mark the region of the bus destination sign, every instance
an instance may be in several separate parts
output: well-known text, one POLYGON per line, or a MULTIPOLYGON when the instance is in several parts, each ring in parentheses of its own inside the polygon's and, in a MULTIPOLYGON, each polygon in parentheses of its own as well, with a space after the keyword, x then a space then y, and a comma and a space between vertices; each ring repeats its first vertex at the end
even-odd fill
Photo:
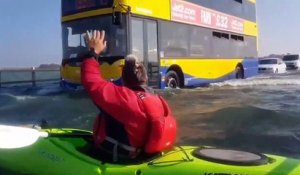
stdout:
POLYGON ((87 11, 100 8, 105 8, 112 7, 113 3, 113 0, 62 0, 62 14, 65 15, 74 14, 74 13, 87 11))

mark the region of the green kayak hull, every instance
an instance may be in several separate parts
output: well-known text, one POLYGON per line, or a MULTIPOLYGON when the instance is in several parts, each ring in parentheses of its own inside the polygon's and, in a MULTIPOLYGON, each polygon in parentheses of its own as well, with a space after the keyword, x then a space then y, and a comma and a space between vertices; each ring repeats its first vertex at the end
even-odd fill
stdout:
POLYGON ((212 148, 203 146, 198 147, 192 146, 185 146, 175 147, 171 150, 165 151, 160 154, 135 163, 121 163, 115 164, 102 161, 92 157, 84 151, 90 143, 86 137, 92 134, 88 131, 73 129, 48 129, 43 131, 49 132, 49 137, 41 137, 34 144, 22 148, 10 149, 0 149, 0 171, 6 171, 20 174, 43 175, 105 175, 196 175, 300 175, 300 160, 278 156, 265 154, 259 154, 264 158, 264 162, 248 162, 248 160, 242 160, 240 164, 236 159, 239 159, 237 154, 229 161, 223 157, 218 160, 217 159, 198 156, 196 153, 202 150, 213 150, 212 148))

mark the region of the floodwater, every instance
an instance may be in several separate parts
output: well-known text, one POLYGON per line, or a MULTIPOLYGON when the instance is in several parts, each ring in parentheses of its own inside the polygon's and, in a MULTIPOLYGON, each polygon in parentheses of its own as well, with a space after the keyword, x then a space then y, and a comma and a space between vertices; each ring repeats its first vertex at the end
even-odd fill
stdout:
MULTIPOLYGON (((177 144, 186 145, 207 145, 225 148, 232 148, 258 152, 262 152, 275 154, 292 157, 300 158, 300 72, 290 72, 282 75, 260 75, 253 78, 242 80, 234 80, 213 84, 209 87, 192 89, 161 90, 157 91, 165 97, 169 103, 178 121, 178 135, 177 144)), ((85 92, 81 91, 72 92, 61 89, 57 83, 40 84, 36 87, 26 86, 12 86, 0 88, 0 124, 27 125, 37 124, 42 120, 46 120, 51 127, 68 127, 90 129, 97 113, 97 109, 87 96, 85 92)))

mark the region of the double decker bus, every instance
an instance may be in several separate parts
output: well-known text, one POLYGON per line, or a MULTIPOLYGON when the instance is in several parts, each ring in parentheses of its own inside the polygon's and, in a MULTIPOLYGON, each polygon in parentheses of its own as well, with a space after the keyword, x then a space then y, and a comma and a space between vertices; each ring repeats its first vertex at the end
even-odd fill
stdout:
POLYGON ((61 69, 62 85, 66 87, 76 88, 80 83, 80 68, 81 62, 80 55, 87 50, 84 40, 84 35, 87 30, 105 30, 108 45, 106 50, 99 59, 101 71, 104 77, 117 83, 121 82, 121 71, 125 56, 129 54, 135 54, 142 60, 148 72, 150 86, 157 88, 195 87, 229 79, 250 77, 258 74, 257 49, 257 40, 258 32, 256 20, 256 0, 250 0, 126 0, 62 0, 62 31, 63 57, 61 69))

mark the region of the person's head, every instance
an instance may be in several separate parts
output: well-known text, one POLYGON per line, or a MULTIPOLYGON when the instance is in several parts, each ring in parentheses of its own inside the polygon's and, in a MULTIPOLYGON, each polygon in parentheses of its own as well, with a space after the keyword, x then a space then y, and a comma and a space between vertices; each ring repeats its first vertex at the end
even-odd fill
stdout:
POLYGON ((122 72, 122 77, 123 83, 126 87, 130 88, 134 88, 138 86, 145 85, 147 85, 148 78, 146 69, 145 68, 143 64, 136 56, 131 54, 131 55, 126 56, 125 61, 125 63, 122 72))

